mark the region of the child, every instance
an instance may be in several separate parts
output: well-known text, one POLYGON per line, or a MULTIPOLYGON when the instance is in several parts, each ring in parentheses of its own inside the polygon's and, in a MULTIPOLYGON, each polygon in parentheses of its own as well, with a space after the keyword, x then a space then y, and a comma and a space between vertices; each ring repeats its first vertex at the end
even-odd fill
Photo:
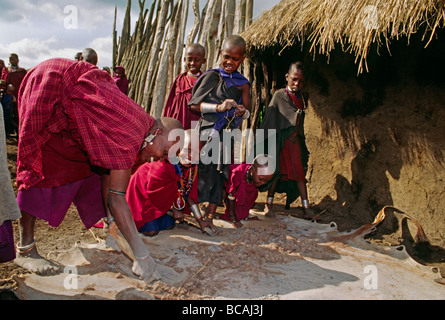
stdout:
POLYGON ((240 164, 230 165, 230 178, 226 185, 226 193, 227 193, 225 214, 220 218, 231 222, 235 228, 243 227, 241 220, 248 219, 250 209, 253 207, 258 196, 258 188, 269 182, 273 178, 275 170, 275 161, 269 155, 260 155, 255 159, 253 164, 240 164))
POLYGON ((183 211, 187 204, 191 211, 197 219, 203 231, 210 224, 200 219, 200 213, 195 201, 197 192, 195 183, 197 170, 197 165, 193 165, 192 160, 197 161, 197 159, 191 158, 199 155, 199 150, 194 151, 192 141, 192 130, 186 130, 184 140, 184 146, 179 154, 180 164, 174 165, 168 160, 161 162, 146 163, 139 167, 131 178, 127 191, 126 197, 134 220, 138 231, 146 236, 154 237, 161 231, 175 227, 175 220, 183 220, 183 211), (173 211, 173 217, 168 214, 169 210, 173 211))
MULTIPOLYGON (((239 127, 242 121, 250 116, 250 82, 236 70, 244 62, 246 51, 246 43, 242 37, 234 35, 225 39, 221 52, 221 68, 207 71, 197 82, 193 90, 193 95, 189 105, 192 112, 202 115, 198 125, 199 131, 201 136, 209 135, 208 142, 213 139, 223 140, 222 130, 226 129, 231 130, 239 127), (218 138, 215 133, 219 134, 218 138)), ((205 165, 201 161, 199 165, 198 198, 199 203, 208 202, 208 218, 212 220, 217 207, 222 204, 225 179, 228 177, 228 166, 221 163, 212 163, 205 165)), ((213 158, 221 159, 222 151, 220 147, 218 156, 211 155, 212 149, 208 155, 213 158)))
POLYGON ((184 140, 184 146, 179 155, 179 164, 178 164, 181 175, 180 182, 178 185, 178 195, 172 207, 173 217, 177 220, 183 221, 184 217, 183 214, 193 214, 199 224, 202 232, 207 232, 205 229, 209 226, 213 232, 217 231, 210 224, 211 222, 203 219, 201 212, 197 203, 198 193, 198 177, 197 179, 199 156, 199 133, 197 130, 189 129, 185 131, 184 140))
POLYGON ((270 129, 275 129, 277 137, 277 171, 275 177, 266 187, 268 193, 265 214, 273 216, 272 206, 275 192, 286 192, 287 196, 286 208, 289 208, 291 203, 301 196, 305 219, 311 219, 315 218, 312 210, 309 204, 307 192, 305 176, 309 154, 305 141, 304 128, 304 123, 305 113, 308 106, 308 95, 302 91, 305 82, 305 78, 302 62, 296 62, 291 65, 286 75, 287 87, 276 91, 265 114, 264 120, 260 128, 265 130, 270 129))
POLYGON ((15 102, 15 97, 13 96, 14 90, 15 90, 13 85, 9 84, 8 86, 7 84, 6 90, 3 95, 1 99, 1 102, 3 110, 5 127, 6 137, 9 138, 11 134, 13 134, 18 131, 18 125, 14 122, 13 117, 13 107, 12 103, 15 102))
POLYGON ((179 176, 173 165, 167 160, 164 161, 150 162, 140 166, 131 178, 127 189, 126 198, 134 221, 139 232, 150 237, 156 236, 161 230, 165 230, 174 227, 175 223, 173 218, 166 214, 171 207, 177 196, 177 185, 179 181, 179 176))
POLYGON ((183 124, 184 130, 192 128, 193 122, 197 122, 201 116, 192 113, 188 108, 188 104, 192 96, 192 90, 197 80, 202 75, 201 66, 206 63, 205 54, 205 48, 198 44, 191 44, 186 48, 184 60, 188 71, 181 74, 175 78, 165 105, 163 115, 165 117, 171 117, 179 120, 183 124))

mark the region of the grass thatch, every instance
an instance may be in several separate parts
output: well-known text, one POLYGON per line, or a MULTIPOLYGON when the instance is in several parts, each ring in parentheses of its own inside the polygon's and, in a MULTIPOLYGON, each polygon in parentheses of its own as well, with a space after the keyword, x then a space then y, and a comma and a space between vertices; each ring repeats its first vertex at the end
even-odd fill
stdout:
POLYGON ((310 52, 314 54, 318 53, 328 55, 338 43, 345 52, 349 52, 355 55, 359 68, 359 74, 367 67, 366 60, 371 44, 375 43, 379 46, 385 43, 388 47, 390 39, 397 39, 403 36, 409 37, 425 24, 425 46, 432 38, 437 27, 443 27, 445 20, 445 0, 282 0, 281 2, 265 13, 252 24, 242 35, 248 43, 250 51, 263 50, 272 45, 278 45, 284 48, 298 44, 302 45, 307 41, 310 45, 310 52))

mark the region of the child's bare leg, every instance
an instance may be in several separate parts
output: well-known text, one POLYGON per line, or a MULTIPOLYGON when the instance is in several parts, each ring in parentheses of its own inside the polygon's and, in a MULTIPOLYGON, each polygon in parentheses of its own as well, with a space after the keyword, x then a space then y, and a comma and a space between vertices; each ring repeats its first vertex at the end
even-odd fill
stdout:
POLYGON ((315 218, 315 214, 309 203, 307 190, 306 183, 305 181, 297 181, 297 185, 299 190, 302 202, 304 214, 303 217, 305 219, 311 219, 315 218))
POLYGON ((206 217, 206 220, 209 220, 211 226, 214 227, 213 222, 214 217, 215 219, 215 213, 217 209, 218 205, 217 204, 209 203, 208 205, 206 217))

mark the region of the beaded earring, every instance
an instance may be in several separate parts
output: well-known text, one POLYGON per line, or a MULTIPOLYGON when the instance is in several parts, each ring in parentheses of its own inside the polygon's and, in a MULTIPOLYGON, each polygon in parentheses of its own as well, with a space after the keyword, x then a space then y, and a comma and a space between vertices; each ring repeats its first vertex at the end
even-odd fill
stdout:
POLYGON ((140 150, 144 149, 148 144, 151 145, 153 145, 153 142, 156 137, 160 131, 159 127, 154 134, 149 134, 147 138, 144 141, 142 146, 140 150))

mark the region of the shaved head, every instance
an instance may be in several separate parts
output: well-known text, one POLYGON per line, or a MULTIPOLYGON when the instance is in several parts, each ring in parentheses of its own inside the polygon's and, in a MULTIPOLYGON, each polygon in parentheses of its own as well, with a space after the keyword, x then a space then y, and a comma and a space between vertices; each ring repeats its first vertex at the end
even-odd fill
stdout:
POLYGON ((155 121, 159 124, 159 125, 165 128, 168 132, 175 129, 183 129, 183 127, 182 123, 178 120, 173 118, 166 117, 162 117, 155 121))
POLYGON ((90 48, 87 48, 83 50, 82 55, 82 60, 92 64, 95 65, 97 65, 98 61, 98 57, 97 53, 94 49, 90 48))
POLYGON ((247 45, 245 41, 241 36, 237 35, 231 35, 225 39, 222 46, 222 50, 229 50, 234 47, 236 47, 240 48, 243 54, 246 54, 247 50, 247 45))
POLYGON ((203 58, 205 58, 206 54, 205 48, 202 45, 195 43, 188 45, 186 49, 186 52, 190 52, 191 50, 195 50, 201 53, 203 58))

